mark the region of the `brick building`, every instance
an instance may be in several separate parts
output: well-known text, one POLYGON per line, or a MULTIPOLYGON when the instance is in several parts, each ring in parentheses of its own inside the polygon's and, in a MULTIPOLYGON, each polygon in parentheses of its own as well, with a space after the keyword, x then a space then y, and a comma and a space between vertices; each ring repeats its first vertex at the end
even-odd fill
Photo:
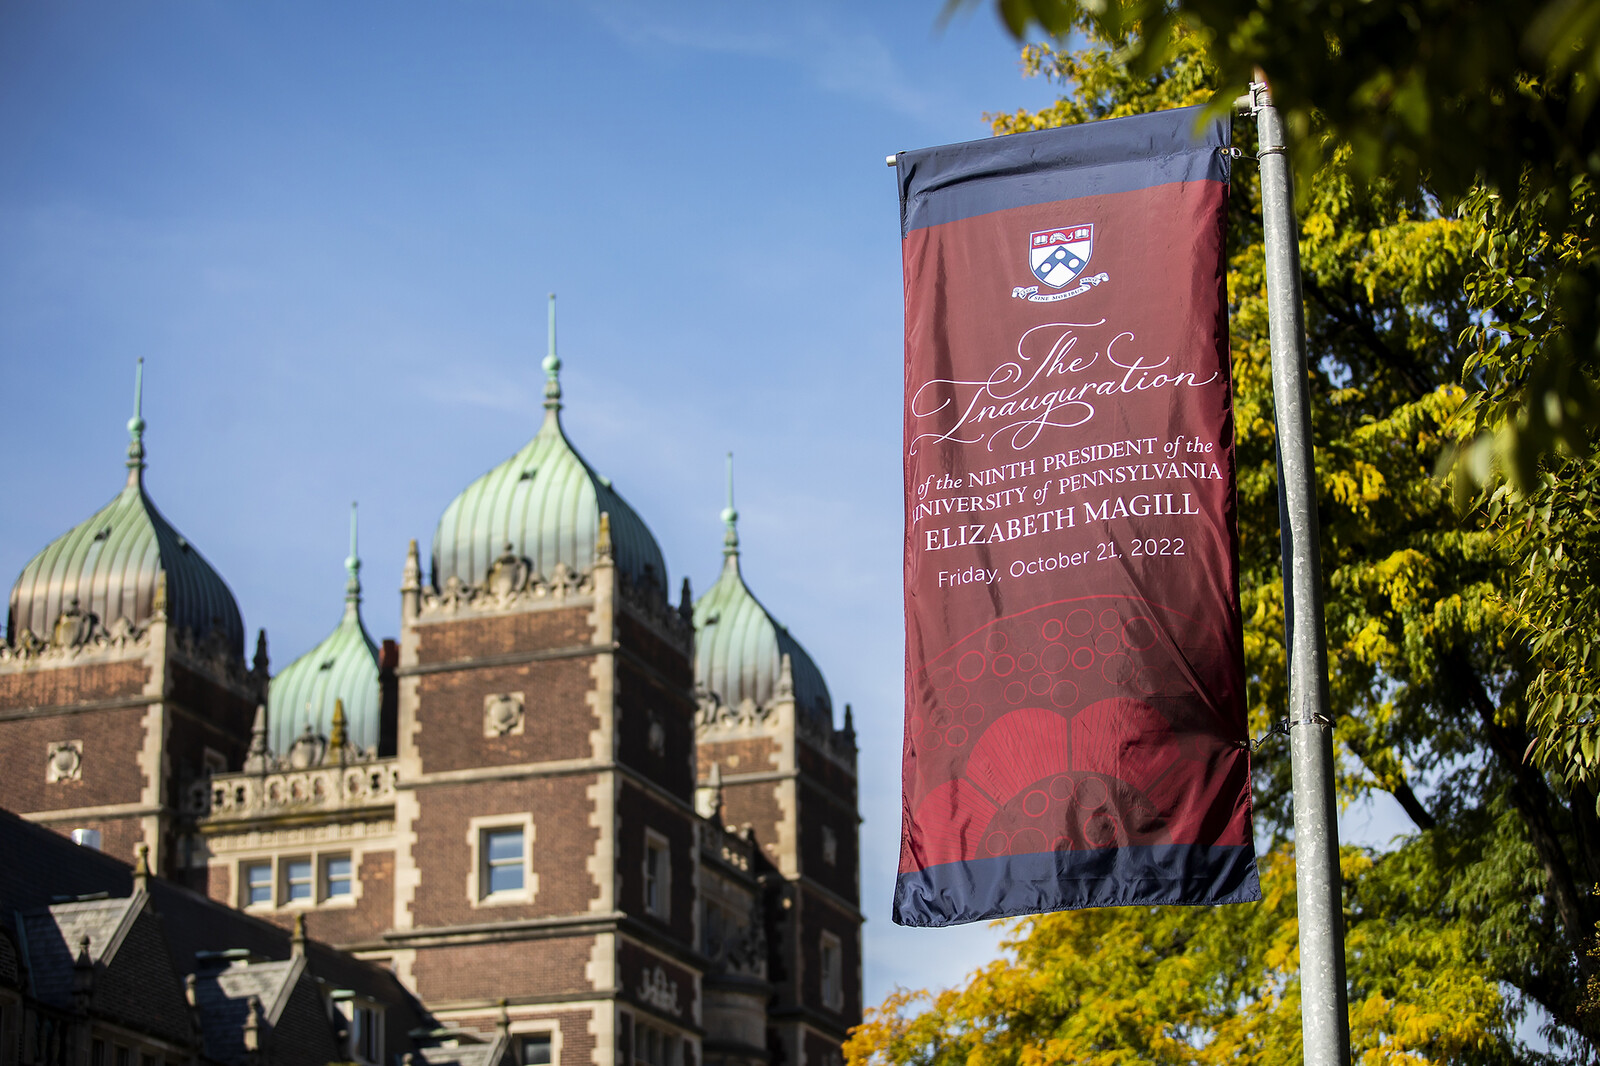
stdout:
POLYGON ((855 745, 848 707, 839 726, 816 664, 744 585, 730 487, 722 575, 702 598, 669 600, 667 567, 650 529, 565 437, 553 322, 542 427, 524 447, 470 485, 443 510, 427 563, 413 540, 400 585, 400 637, 375 643, 364 627, 353 522, 343 618, 333 634, 273 676, 263 633, 247 665, 239 610, 221 577, 156 509, 144 487, 143 420, 131 420, 127 485, 109 505, 41 551, 15 582, 0 659, 0 805, 61 833, 93 831, 107 852, 129 858, 143 844, 155 873, 285 929, 302 916, 313 937, 393 972, 443 1031, 503 1035, 498 1047, 514 1062, 656 1066, 831 1066, 862 1008, 855 745))

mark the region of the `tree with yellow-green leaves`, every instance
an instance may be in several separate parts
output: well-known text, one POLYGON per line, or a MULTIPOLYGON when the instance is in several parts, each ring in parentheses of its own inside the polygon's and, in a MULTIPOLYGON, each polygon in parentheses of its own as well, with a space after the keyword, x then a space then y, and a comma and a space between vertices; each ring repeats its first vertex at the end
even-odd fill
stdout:
MULTIPOLYGON (((1567 223, 1592 207, 1589 186, 1575 182, 1558 213, 1543 211, 1535 189, 1514 197, 1483 186, 1447 199, 1417 179, 1357 172, 1348 147, 1329 141, 1324 162, 1298 192, 1332 698, 1343 801, 1389 793, 1411 821, 1410 831, 1381 853, 1348 847, 1342 856, 1352 1037, 1358 1062, 1539 1062, 1514 1034, 1526 1008, 1540 1008, 1553 1054, 1575 1062, 1600 1056, 1600 998, 1593 994, 1600 857, 1593 691, 1600 646, 1600 479, 1593 453, 1545 454, 1520 493, 1486 472, 1484 487, 1438 475, 1453 456, 1480 463, 1482 434, 1497 432, 1522 400, 1530 345, 1560 343, 1562 258, 1591 255, 1589 231, 1567 223)), ((1255 756, 1254 785, 1265 902, 1219 908, 1132 908, 1055 914, 1014 922, 1006 954, 957 991, 898 993, 872 1012, 847 1047, 852 1064, 1293 1063, 1301 1060, 1288 744, 1272 735, 1255 756)), ((1237 439, 1242 601, 1253 733, 1265 736, 1288 704, 1263 253, 1252 132, 1241 122, 1230 212, 1229 293, 1237 439)), ((1173 27, 1158 71, 1130 70, 1126 39, 1108 43, 1086 19, 1084 49, 1027 48, 1024 63, 1066 90, 1052 108, 991 116, 998 134, 1207 102, 1219 85, 1199 35, 1173 27)))
MULTIPOLYGON (((1172 42, 1195 35, 1206 41, 1214 86, 1229 98, 1264 73, 1292 136, 1290 147, 1302 179, 1347 148, 1344 164, 1360 179, 1390 178, 1409 183, 1426 180, 1438 195, 1455 200, 1477 187, 1514 199, 1532 189, 1546 224, 1565 232, 1592 226, 1583 200, 1589 183, 1600 178, 1600 7, 1598 0, 1271 0, 990 0, 1003 21, 1019 39, 1030 27, 1061 35, 1079 26, 1121 46, 1121 60, 1141 76, 1157 76, 1178 57, 1172 42)), ((1560 258, 1546 305, 1566 320, 1565 336, 1526 354, 1510 394, 1514 400, 1483 440, 1518 488, 1526 488, 1540 456, 1585 450, 1600 428, 1600 255, 1589 247, 1560 258)), ((980 0, 944 0, 947 12, 980 0)))

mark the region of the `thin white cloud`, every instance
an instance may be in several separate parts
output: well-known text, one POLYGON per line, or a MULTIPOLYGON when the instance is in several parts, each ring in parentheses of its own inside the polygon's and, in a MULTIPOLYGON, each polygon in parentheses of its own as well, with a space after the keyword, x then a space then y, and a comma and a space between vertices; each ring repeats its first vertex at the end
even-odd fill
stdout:
POLYGON ((709 25, 705 19, 694 25, 676 24, 662 20, 663 12, 653 7, 641 5, 604 4, 589 8, 600 22, 627 45, 637 48, 653 46, 756 57, 775 56, 785 48, 782 38, 774 34, 744 28, 709 25))
POLYGON ((517 381, 506 375, 495 375, 486 371, 473 373, 458 362, 451 365, 451 373, 427 376, 416 375, 411 382, 413 390, 433 403, 449 407, 466 407, 521 415, 538 409, 540 400, 535 399, 525 382, 517 381))
POLYGON ((783 5, 767 6, 712 1, 672 7, 669 11, 643 4, 613 3, 590 7, 596 19, 626 45, 635 48, 665 48, 776 60, 801 71, 810 83, 824 91, 869 102, 907 117, 924 120, 944 110, 936 96, 919 88, 902 68, 891 49, 862 23, 841 24, 837 12, 812 10, 803 13, 783 5))

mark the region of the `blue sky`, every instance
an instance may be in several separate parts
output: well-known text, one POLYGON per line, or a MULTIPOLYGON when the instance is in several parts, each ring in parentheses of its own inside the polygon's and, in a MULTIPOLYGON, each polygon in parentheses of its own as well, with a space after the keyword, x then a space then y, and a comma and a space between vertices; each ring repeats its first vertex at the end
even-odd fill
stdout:
POLYGON ((398 632, 398 584, 408 538, 427 546, 443 507, 469 481, 522 445, 539 425, 547 291, 558 292, 568 434, 654 528, 672 573, 707 589, 720 565, 723 452, 735 451, 745 571, 756 592, 817 658, 838 704, 853 703, 862 746, 867 1001, 876 1003, 893 985, 950 985, 994 954, 994 930, 900 931, 887 918, 897 848, 901 686, 899 405, 902 313, 896 193, 886 153, 988 135, 982 112, 1044 105, 1054 91, 1021 76, 1016 49, 984 3, 939 29, 942 0, 789 3, 289 2, 13 0, 0 7, 0 367, 9 464, 0 522, 0 571, 11 581, 34 552, 110 498, 121 484, 135 359, 146 358, 147 483, 161 509, 228 579, 250 628, 266 627, 276 668, 310 648, 340 617, 348 501, 360 500, 368 628, 378 637, 398 632))

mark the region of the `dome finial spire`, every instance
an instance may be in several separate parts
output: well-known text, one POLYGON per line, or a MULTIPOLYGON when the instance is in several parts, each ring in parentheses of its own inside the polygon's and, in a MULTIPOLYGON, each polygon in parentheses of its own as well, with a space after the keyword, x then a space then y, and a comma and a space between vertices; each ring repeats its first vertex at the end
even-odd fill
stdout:
POLYGON ((724 540, 724 557, 736 557, 739 552, 739 542, 737 528, 738 513, 734 505, 733 476, 733 454, 730 450, 727 454, 726 466, 727 472, 727 504, 721 514, 726 530, 724 540))
POLYGON ((361 590, 359 575, 361 565, 358 553, 358 539, 357 504, 354 500, 351 505, 350 520, 350 553, 344 563, 348 574, 346 590, 346 603, 359 603, 361 590))
POLYGON ((546 376, 544 407, 549 411, 556 412, 561 408, 561 390, 558 378, 561 362, 557 354, 556 335, 556 296, 552 291, 549 295, 548 328, 548 353, 542 363, 546 376))
POLYGON ((142 381, 143 357, 137 359, 133 417, 128 421, 127 426, 130 436, 126 464, 129 469, 129 484, 137 483, 145 466, 144 458, 145 454, 142 438, 146 424, 142 417, 142 381))

